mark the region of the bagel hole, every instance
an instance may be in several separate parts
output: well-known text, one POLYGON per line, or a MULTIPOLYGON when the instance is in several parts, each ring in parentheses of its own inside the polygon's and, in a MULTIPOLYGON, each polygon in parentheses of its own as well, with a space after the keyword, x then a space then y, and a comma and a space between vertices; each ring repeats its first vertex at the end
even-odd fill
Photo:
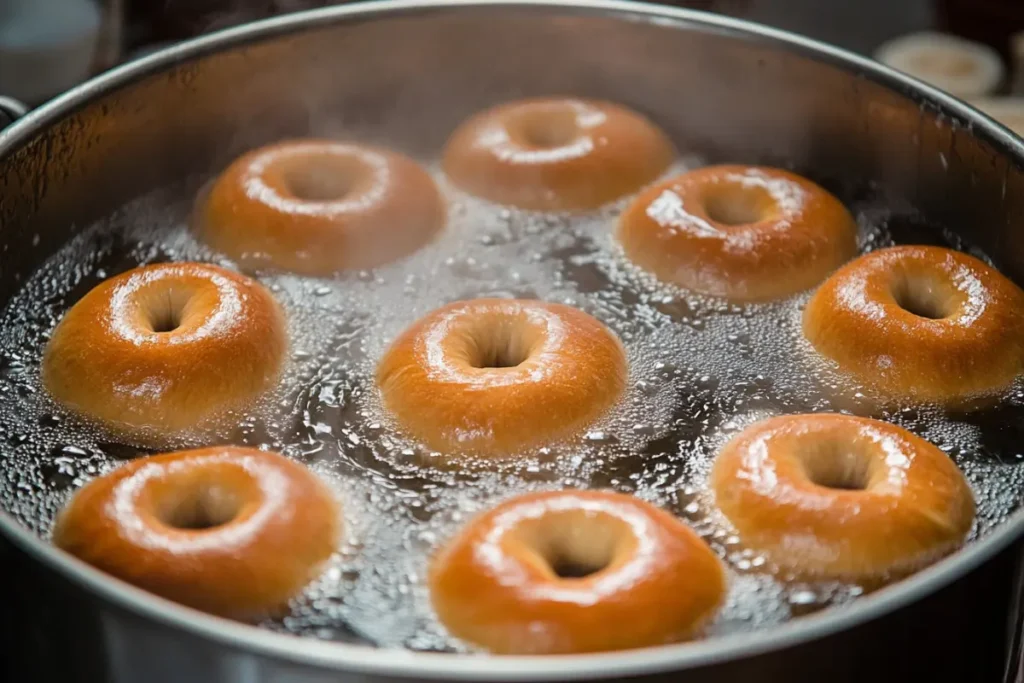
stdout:
POLYGON ((612 564, 623 532, 621 522, 601 513, 594 515, 577 511, 564 511, 551 514, 545 518, 543 528, 539 530, 535 545, 542 559, 556 577, 563 579, 582 579, 604 571, 612 564))
POLYGON ((161 520, 170 527, 181 530, 210 530, 228 523, 236 518, 240 510, 240 506, 236 496, 217 486, 209 486, 197 489, 169 505, 160 516, 161 520))
POLYGON ((521 115, 520 126, 521 141, 528 146, 538 148, 555 148, 567 145, 579 136, 579 128, 577 122, 577 113, 570 105, 528 111, 521 115))
POLYGON ((551 568, 555 575, 561 578, 566 579, 585 578, 599 572, 607 567, 607 563, 601 564, 582 562, 574 558, 563 557, 559 557, 549 562, 551 568))
POLYGON ((523 334, 509 325, 499 325, 497 328, 479 336, 476 341, 476 352, 469 362, 472 367, 483 369, 496 369, 517 367, 528 359, 531 352, 530 344, 523 334))
POLYGON ((166 333, 171 332, 181 327, 182 317, 180 309, 169 306, 155 312, 151 319, 151 327, 153 332, 158 333, 166 333))
POLYGON ((491 369, 510 368, 517 367, 526 360, 526 354, 518 352, 521 350, 506 346, 507 347, 494 347, 487 349, 473 366, 482 369, 491 369))
POLYGON ((342 200, 355 190, 361 170, 361 164, 355 159, 332 155, 327 156, 307 158, 287 169, 284 174, 284 182, 289 192, 299 200, 314 202, 342 200))
POLYGON ((868 488, 871 476, 869 459, 861 453, 842 444, 833 444, 825 443, 809 453, 803 460, 807 475, 811 482, 824 488, 849 491, 862 491, 868 488))
POLYGON ((955 306, 954 298, 949 295, 949 286, 934 278, 922 277, 908 277, 904 276, 896 279, 892 288, 892 295, 897 305, 904 310, 918 317, 935 320, 946 318, 954 312, 955 306))
POLYGON ((739 226, 758 222, 765 219, 771 200, 761 188, 731 184, 707 195, 704 201, 704 208, 708 218, 717 223, 728 226, 739 226))
POLYGON ((154 293, 147 306, 149 313, 149 327, 155 333, 167 333, 175 331, 182 325, 185 308, 190 297, 189 293, 178 288, 172 288, 163 293, 154 293))

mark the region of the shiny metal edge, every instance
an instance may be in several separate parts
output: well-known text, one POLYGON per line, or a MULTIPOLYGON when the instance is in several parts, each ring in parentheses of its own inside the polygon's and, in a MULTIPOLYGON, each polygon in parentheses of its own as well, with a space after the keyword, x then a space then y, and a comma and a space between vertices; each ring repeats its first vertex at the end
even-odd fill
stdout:
POLYGON ((13 98, 0 95, 0 113, 7 121, 0 120, 0 129, 21 118, 28 112, 28 106, 13 98))
MULTIPOLYGON (((415 652, 324 642, 281 634, 208 615, 168 601, 106 575, 53 547, 0 510, 0 533, 32 557, 115 606, 154 621, 256 655, 350 672, 422 679, 466 678, 499 681, 598 679, 685 670, 793 646, 857 626, 923 598, 970 572, 1024 535, 1024 512, 1022 508, 985 538, 905 580, 860 599, 850 605, 793 620, 772 629, 652 648, 588 655, 531 656, 459 655, 415 652)), ((150 75, 222 49, 326 25, 402 15, 494 8, 519 8, 616 17, 623 20, 686 26, 774 44, 837 66, 885 86, 962 124, 970 124, 975 134, 1008 151, 1019 166, 1024 167, 1024 140, 976 109, 924 83, 854 53, 782 30, 698 11, 613 0, 379 0, 291 14, 221 31, 176 45, 114 69, 70 90, 0 132, 0 160, 43 128, 101 96, 150 75)))

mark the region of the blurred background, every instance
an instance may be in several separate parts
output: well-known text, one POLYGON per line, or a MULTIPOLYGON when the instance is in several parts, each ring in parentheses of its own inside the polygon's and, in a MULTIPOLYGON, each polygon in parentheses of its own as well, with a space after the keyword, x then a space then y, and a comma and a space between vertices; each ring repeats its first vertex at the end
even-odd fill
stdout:
MULTIPOLYGON (((169 44, 237 24, 284 13, 341 3, 322 0, 0 0, 0 93, 34 106, 103 70, 169 44)), ((708 10, 791 30, 869 55, 886 41, 900 35, 925 30, 939 30, 986 44, 1000 54, 1012 71, 1014 34, 1024 29, 1024 0, 679 0, 662 4, 708 10)), ((1012 77, 1001 84, 1004 93, 1013 87, 1012 77)))

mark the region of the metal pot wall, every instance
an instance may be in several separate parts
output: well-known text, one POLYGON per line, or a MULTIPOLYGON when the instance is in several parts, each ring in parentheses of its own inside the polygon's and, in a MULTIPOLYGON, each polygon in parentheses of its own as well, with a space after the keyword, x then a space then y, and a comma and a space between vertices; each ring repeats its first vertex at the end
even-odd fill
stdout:
MULTIPOLYGON (((385 2, 360 4, 275 19, 207 37, 124 66, 71 92, 0 133, 0 301, 6 302, 26 276, 80 227, 117 209, 128 200, 183 176, 216 168, 247 147, 288 135, 337 133, 339 123, 418 154, 435 154, 459 120, 486 105, 517 96, 568 93, 618 100, 647 113, 686 148, 714 160, 787 165, 828 183, 874 183, 893 207, 911 207, 929 222, 949 227, 999 259, 1001 270, 1024 282, 1024 142, 965 105, 865 60, 798 37, 703 14, 624 3, 385 2)), ((6 663, 29 667, 27 680, 185 681, 245 681, 552 680, 644 677, 692 681, 908 681, 943 677, 974 681, 1015 680, 1023 514, 1017 513, 985 538, 916 576, 841 608, 794 620, 776 629, 642 651, 556 658, 477 657, 386 651, 293 638, 199 614, 119 583, 57 551, 5 513, 0 515, 2 562, 15 576, 5 609, 20 636, 6 663)))

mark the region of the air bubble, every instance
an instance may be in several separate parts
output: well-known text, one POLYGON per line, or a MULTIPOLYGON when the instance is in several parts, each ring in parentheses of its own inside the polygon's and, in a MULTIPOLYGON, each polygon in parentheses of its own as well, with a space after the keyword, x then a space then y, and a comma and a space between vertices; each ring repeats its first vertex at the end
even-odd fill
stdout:
POLYGON ((815 604, 818 600, 818 595, 810 590, 798 590, 790 593, 788 600, 792 605, 805 606, 815 604))

